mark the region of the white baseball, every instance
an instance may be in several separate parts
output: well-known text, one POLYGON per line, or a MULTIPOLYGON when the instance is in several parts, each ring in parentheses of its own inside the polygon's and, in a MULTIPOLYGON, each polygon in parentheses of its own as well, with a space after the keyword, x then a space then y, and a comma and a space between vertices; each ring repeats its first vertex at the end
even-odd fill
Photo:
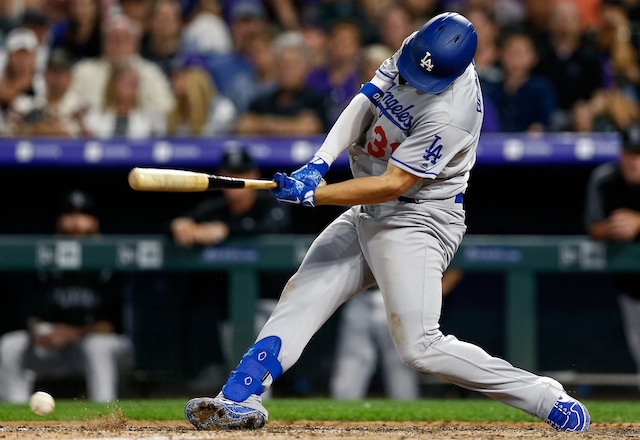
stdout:
POLYGON ((53 397, 49 394, 43 391, 37 391, 31 395, 29 401, 29 405, 32 411, 36 414, 42 416, 46 415, 52 412, 55 408, 55 401, 53 397))

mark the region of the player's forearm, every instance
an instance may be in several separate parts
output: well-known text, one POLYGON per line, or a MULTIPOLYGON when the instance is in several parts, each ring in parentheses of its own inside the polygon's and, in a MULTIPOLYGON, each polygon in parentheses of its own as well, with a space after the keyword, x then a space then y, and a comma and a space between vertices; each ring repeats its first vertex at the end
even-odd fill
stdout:
POLYGON ((364 94, 358 93, 347 106, 343 111, 327 135, 316 156, 322 158, 327 164, 331 165, 339 155, 343 152, 361 136, 369 125, 373 116, 371 109, 371 102, 364 94))
POLYGON ((316 206, 321 205, 329 205, 350 206, 360 204, 371 204, 384 202, 397 199, 415 183, 420 178, 404 171, 392 165, 390 165, 385 173, 379 176, 357 178, 316 188, 314 199, 316 206))
POLYGON ((400 196, 396 190, 389 187, 381 176, 373 176, 353 179, 317 188, 315 194, 314 198, 316 206, 323 205, 351 206, 361 204, 369 204, 380 203, 394 199, 400 196))

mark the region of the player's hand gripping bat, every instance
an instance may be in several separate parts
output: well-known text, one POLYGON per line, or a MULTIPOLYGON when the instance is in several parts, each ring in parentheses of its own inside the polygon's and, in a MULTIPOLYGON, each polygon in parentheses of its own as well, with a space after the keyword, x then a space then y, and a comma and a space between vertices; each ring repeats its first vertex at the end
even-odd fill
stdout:
POLYGON ((142 168, 136 167, 129 172, 128 179, 129 184, 134 190, 141 191, 174 192, 197 192, 228 188, 277 189, 279 184, 273 180, 259 179, 249 179, 215 175, 206 173, 173 169, 149 168, 142 168))

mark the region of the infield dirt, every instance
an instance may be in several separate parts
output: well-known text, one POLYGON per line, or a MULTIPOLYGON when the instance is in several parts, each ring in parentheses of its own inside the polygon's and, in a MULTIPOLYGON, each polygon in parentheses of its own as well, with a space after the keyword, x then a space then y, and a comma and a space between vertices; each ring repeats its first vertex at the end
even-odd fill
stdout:
POLYGON ((53 422, 49 421, 27 422, 0 422, 0 440, 24 440, 28 439, 49 440, 79 440, 88 439, 123 440, 139 439, 154 440, 249 439, 283 440, 298 439, 342 440, 347 439, 385 440, 416 439, 542 439, 626 439, 640 438, 640 423, 593 423, 590 430, 585 433, 568 433, 558 432, 542 423, 518 423, 438 422, 397 423, 393 422, 351 422, 303 421, 289 422, 277 421, 269 422, 266 427, 256 431, 197 431, 185 421, 132 421, 111 418, 103 420, 99 419, 80 422, 53 422))

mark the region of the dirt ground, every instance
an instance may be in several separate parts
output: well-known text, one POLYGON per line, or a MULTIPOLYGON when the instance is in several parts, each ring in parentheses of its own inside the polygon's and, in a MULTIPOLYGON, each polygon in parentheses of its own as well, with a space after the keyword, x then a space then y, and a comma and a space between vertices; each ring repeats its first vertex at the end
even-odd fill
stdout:
POLYGON ((90 420, 83 422, 0 422, 0 439, 7 440, 21 439, 56 440, 79 440, 88 439, 121 440, 139 439, 154 440, 246 439, 285 440, 294 439, 310 439, 333 440, 356 439, 374 440, 429 439, 583 439, 625 439, 640 438, 640 423, 632 424, 617 424, 593 423, 588 433, 560 433, 542 423, 511 423, 431 422, 403 423, 385 422, 327 422, 305 421, 290 422, 272 421, 258 431, 197 431, 185 421, 128 421, 124 419, 108 419, 106 420, 90 420))

